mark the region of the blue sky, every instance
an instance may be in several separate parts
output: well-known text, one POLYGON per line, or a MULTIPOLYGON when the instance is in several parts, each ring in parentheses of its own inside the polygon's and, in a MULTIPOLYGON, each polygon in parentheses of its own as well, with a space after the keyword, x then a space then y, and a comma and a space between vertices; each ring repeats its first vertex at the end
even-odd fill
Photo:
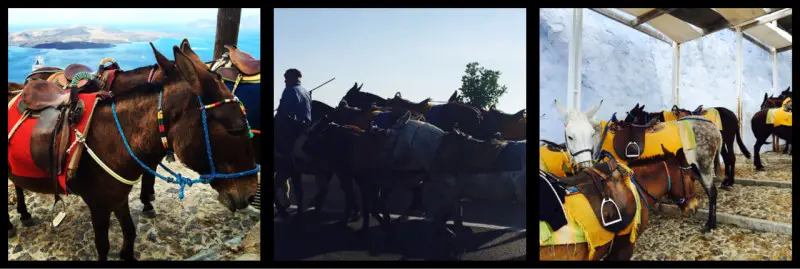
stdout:
MULTIPOLYGON (((143 24, 147 25, 160 24, 183 24, 198 20, 209 20, 216 21, 218 8, 195 8, 185 9, 163 8, 159 9, 115 8, 84 8, 80 9, 46 8, 27 9, 23 8, 8 8, 8 24, 16 26, 33 25, 84 25, 95 26, 120 24, 125 25, 134 25, 143 24), (33 16, 36 20, 30 20, 33 16), (69 19, 64 18, 69 15, 69 19)), ((250 9, 242 8, 242 19, 249 16, 260 16, 260 9, 250 9)))
POLYGON ((436 101, 445 101, 461 84, 461 78, 468 62, 478 61, 485 68, 501 71, 500 84, 509 86, 507 93, 500 98, 497 108, 509 112, 515 112, 526 107, 526 14, 524 9, 275 9, 274 14, 274 56, 274 108, 276 108, 284 85, 283 72, 289 68, 297 68, 303 72, 305 88, 310 89, 334 77, 334 81, 315 91, 312 98, 335 106, 354 82, 364 83, 362 90, 390 98, 399 90, 404 98, 417 101, 430 97, 436 101))

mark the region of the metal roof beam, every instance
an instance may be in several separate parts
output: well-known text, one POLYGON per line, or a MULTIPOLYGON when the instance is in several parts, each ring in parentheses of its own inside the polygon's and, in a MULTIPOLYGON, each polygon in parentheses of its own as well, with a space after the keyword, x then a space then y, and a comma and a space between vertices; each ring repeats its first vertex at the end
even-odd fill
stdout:
MULTIPOLYGON (((613 20, 623 24, 630 27, 632 25, 631 20, 628 20, 617 14, 612 11, 608 8, 592 8, 590 9, 613 20)), ((657 32, 643 26, 644 25, 639 25, 632 28, 668 44, 672 45, 672 40, 657 32)))
POLYGON ((767 23, 792 15, 792 8, 785 8, 785 9, 761 16, 746 22, 730 27, 734 29, 737 27, 741 27, 743 31, 756 26, 767 23))
POLYGON ((660 9, 656 8, 643 14, 639 16, 635 19, 630 22, 630 27, 635 27, 648 22, 649 21, 658 17, 664 14, 666 14, 678 8, 672 8, 660 9))
POLYGON ((786 46, 788 47, 784 47, 776 50, 777 53, 779 53, 793 49, 792 48, 792 46, 786 46))

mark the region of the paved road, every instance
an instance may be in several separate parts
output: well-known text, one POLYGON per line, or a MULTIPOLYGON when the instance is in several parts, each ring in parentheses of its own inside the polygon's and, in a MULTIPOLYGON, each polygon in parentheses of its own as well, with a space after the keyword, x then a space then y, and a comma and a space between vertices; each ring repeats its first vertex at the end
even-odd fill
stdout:
MULTIPOLYGON (((394 238, 389 240, 375 219, 371 220, 368 234, 363 237, 356 237, 355 230, 361 227, 361 221, 351 223, 346 227, 334 224, 341 215, 344 202, 343 194, 338 184, 338 180, 333 178, 324 212, 317 220, 301 226, 293 225, 277 217, 274 218, 274 256, 276 260, 438 260, 447 259, 447 247, 443 241, 434 239, 429 233, 427 222, 418 218, 406 221, 393 222, 394 238)), ((479 204, 468 202, 464 206, 464 221, 471 231, 467 236, 468 242, 463 260, 526 260, 525 206, 479 204)), ((395 192, 388 206, 392 214, 400 214, 410 204, 411 198, 410 192, 395 192)), ((306 206, 310 205, 310 201, 317 192, 313 177, 304 176, 303 184, 305 192, 306 206)))

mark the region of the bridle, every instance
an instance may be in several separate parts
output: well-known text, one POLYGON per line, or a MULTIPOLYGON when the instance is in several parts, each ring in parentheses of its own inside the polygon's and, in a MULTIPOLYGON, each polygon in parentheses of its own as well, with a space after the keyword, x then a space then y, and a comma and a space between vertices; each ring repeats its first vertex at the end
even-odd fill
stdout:
MULTIPOLYGON (((129 153, 137 162, 141 166, 149 173, 170 183, 174 183, 180 185, 180 191, 179 198, 184 199, 184 189, 186 185, 190 186, 195 183, 199 183, 210 184, 215 178, 227 178, 232 179, 255 174, 260 171, 260 165, 256 164, 256 168, 246 171, 228 174, 220 174, 216 172, 208 131, 207 114, 206 110, 230 103, 238 103, 248 127, 248 132, 251 139, 253 134, 247 121, 244 107, 240 100, 236 97, 224 99, 212 104, 204 105, 202 99, 199 95, 195 95, 200 105, 199 108, 201 110, 203 131, 205 144, 211 170, 211 174, 200 175, 199 179, 193 180, 173 171, 161 163, 158 164, 174 177, 166 177, 159 174, 139 160, 132 150, 125 136, 118 118, 115 103, 112 98, 111 108, 117 129, 121 136, 125 146, 129 153)), ((159 88, 158 111, 158 125, 161 141, 163 146, 167 151, 168 158, 174 154, 168 142, 163 119, 163 84, 156 83, 159 88)), ((155 73, 152 70, 151 74, 155 73)))

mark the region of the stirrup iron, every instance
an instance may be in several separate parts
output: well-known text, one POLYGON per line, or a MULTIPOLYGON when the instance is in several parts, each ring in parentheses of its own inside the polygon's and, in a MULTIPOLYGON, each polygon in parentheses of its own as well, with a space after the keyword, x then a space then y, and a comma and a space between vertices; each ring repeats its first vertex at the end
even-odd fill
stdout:
POLYGON ((625 150, 625 154, 627 158, 638 158, 641 154, 641 150, 638 144, 633 142, 629 142, 626 146, 625 150), (631 148, 631 145, 635 146, 636 154, 632 154, 629 152, 629 148, 631 148))
POLYGON ((612 200, 608 198, 604 198, 602 201, 600 211, 601 219, 604 227, 607 227, 614 224, 622 221, 622 218, 621 213, 617 204, 612 200), (610 202, 612 204, 617 213, 618 218, 607 223, 603 213, 606 212, 603 210, 605 205, 610 202))

